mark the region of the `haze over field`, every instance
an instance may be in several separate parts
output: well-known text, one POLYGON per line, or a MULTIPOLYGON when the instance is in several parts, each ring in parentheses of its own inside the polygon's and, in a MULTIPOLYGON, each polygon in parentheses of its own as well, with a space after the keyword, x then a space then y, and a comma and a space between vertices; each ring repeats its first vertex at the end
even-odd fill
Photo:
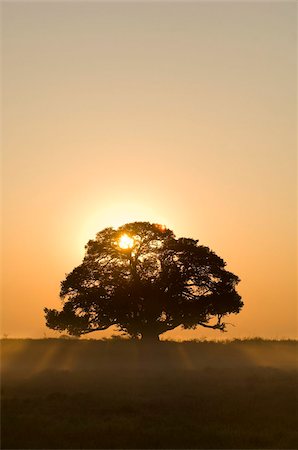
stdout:
POLYGON ((141 341, 124 340, 112 341, 55 339, 25 340, 6 339, 2 341, 1 390, 2 421, 1 435, 4 448, 41 449, 106 448, 203 449, 249 449, 292 449, 297 448, 297 408, 295 400, 297 389, 297 341, 235 340, 231 342, 161 342, 156 345, 146 345, 141 341))
MULTIPOLYGON (((172 330, 164 337, 182 339, 205 336, 217 339, 258 335, 267 338, 297 338, 296 186, 296 4, 289 2, 106 3, 99 2, 3 2, 2 7, 3 42, 3 216, 3 291, 1 332, 13 337, 42 337, 44 332, 50 337, 56 334, 45 329, 43 307, 60 308, 59 285, 64 276, 81 262, 85 244, 101 229, 137 220, 166 224, 179 236, 196 238, 226 260, 229 269, 242 279, 238 289, 244 301, 243 312, 227 320, 237 326, 228 328, 229 335, 203 329, 195 331, 172 330)), ((106 336, 115 332, 109 331, 93 337, 106 336)))

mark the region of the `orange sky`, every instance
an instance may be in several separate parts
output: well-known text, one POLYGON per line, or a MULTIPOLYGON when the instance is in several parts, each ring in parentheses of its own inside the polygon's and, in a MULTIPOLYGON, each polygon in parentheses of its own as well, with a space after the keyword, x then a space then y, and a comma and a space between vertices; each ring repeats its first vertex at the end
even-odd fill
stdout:
POLYGON ((56 335, 45 328, 42 307, 59 307, 59 282, 81 261, 85 243, 104 227, 139 220, 164 223, 179 236, 192 237, 209 246, 229 263, 227 268, 241 277, 239 289, 245 303, 243 311, 227 320, 235 325, 224 335, 217 331, 175 331, 168 335, 176 338, 261 336, 274 338, 297 337, 296 276, 296 4, 289 2, 114 3, 85 2, 2 2, 3 44, 3 95, 2 106, 3 140, 3 289, 1 333, 14 337, 39 337, 56 335))

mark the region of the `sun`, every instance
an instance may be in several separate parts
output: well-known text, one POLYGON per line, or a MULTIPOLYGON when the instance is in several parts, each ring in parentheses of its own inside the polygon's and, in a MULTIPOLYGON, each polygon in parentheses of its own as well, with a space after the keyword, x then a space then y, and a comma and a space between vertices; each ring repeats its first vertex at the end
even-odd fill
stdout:
POLYGON ((119 238, 118 245, 119 247, 124 250, 130 249, 133 247, 134 243, 134 239, 127 235, 128 234, 124 234, 119 238))

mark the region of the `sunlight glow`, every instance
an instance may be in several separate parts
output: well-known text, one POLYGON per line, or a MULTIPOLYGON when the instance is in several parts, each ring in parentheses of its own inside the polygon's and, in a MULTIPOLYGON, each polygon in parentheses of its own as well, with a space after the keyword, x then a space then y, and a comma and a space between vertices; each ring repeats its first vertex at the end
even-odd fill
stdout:
POLYGON ((120 248, 125 250, 130 249, 133 247, 134 243, 134 239, 130 237, 126 234, 123 234, 120 238, 118 242, 118 244, 120 248))
POLYGON ((167 228, 166 227, 164 224, 155 224, 156 227, 162 232, 166 231, 167 228))

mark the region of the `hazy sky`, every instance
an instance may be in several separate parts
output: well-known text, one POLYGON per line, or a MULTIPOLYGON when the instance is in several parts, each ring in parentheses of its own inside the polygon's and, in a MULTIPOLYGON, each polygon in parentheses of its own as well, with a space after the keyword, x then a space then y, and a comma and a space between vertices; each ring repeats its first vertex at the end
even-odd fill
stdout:
POLYGON ((117 226, 129 221, 144 220, 164 223, 180 236, 197 238, 227 261, 229 269, 242 278, 238 289, 246 305, 241 313, 228 319, 233 324, 225 334, 200 328, 196 331, 176 331, 167 335, 182 338, 209 336, 217 339, 240 336, 297 337, 296 285, 297 277, 296 252, 296 2, 163 2, 132 3, 74 2, 2 2, 3 44, 2 48, 3 70, 2 108, 3 124, 3 291, 1 332, 13 337, 38 337, 56 335, 44 327, 43 306, 60 308, 59 290, 61 279, 82 261, 85 243, 105 226, 117 226))

